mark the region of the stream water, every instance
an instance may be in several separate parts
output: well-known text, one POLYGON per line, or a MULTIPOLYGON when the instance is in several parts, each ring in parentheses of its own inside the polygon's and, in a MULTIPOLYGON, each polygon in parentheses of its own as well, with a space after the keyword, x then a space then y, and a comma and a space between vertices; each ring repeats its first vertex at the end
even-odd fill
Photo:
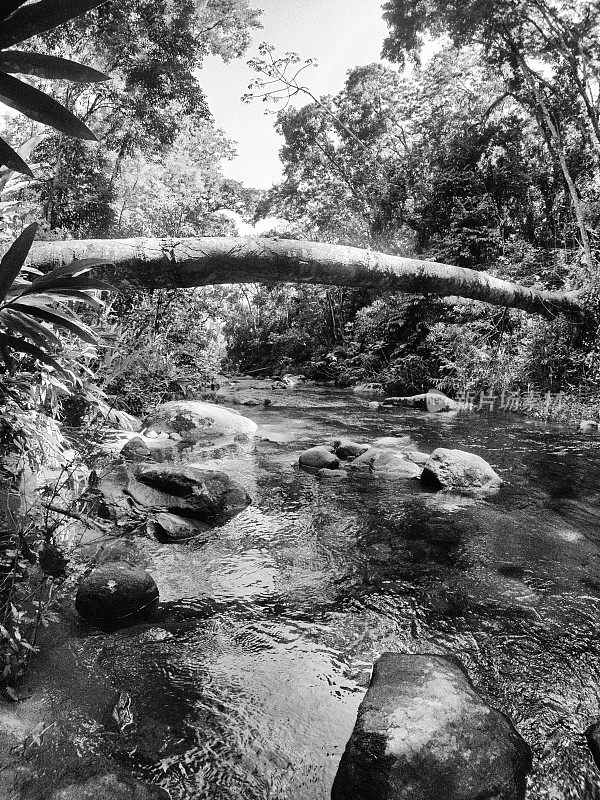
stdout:
POLYGON ((33 675, 49 732, 28 752, 32 779, 23 781, 22 799, 44 798, 50 786, 118 766, 168 790, 174 800, 326 800, 374 661, 384 651, 453 653, 462 661, 483 698, 508 714, 535 752, 528 800, 600 799, 600 777, 590 757, 583 731, 600 717, 600 531, 599 440, 509 414, 461 414, 453 418, 405 409, 372 411, 363 399, 344 391, 305 389, 277 396, 277 405, 240 410, 260 423, 257 439, 209 455, 183 449, 176 457, 221 468, 242 483, 253 497, 253 505, 201 542, 161 544, 150 537, 141 540, 144 564, 157 581, 164 606, 157 621, 105 634, 65 611, 66 623, 50 627, 33 675), (364 442, 380 436, 408 434, 422 452, 444 445, 474 452, 488 460, 507 481, 498 495, 486 501, 422 492, 417 482, 380 480, 368 475, 342 480, 321 480, 297 468, 299 451, 342 435, 364 442))

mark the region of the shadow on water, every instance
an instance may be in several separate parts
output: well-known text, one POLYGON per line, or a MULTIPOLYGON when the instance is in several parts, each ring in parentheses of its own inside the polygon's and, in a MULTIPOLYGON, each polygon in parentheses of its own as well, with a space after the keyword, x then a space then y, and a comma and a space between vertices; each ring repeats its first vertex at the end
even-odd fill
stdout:
POLYGON ((177 458, 219 467, 242 482, 253 498, 253 505, 197 543, 162 544, 148 537, 142 543, 149 570, 159 585, 163 604, 153 621, 104 635, 72 618, 38 663, 39 679, 50 702, 53 726, 35 756, 36 780, 24 781, 23 800, 34 800, 69 776, 123 767, 168 790, 175 800, 324 800, 328 796, 339 758, 351 731, 373 660, 384 651, 454 653, 464 664, 481 694, 493 705, 508 713, 535 752, 528 797, 532 800, 600 799, 600 777, 588 753, 583 731, 600 716, 600 603, 598 442, 510 415, 460 415, 451 419, 398 408, 378 414, 350 393, 305 390, 289 394, 279 407, 250 410, 260 426, 258 439, 209 454, 182 449, 177 458), (329 482, 297 470, 298 451, 342 434, 366 441, 384 435, 409 435, 417 448, 428 452, 440 445, 474 451, 490 461, 507 481, 499 495, 486 501, 420 491, 419 486, 359 476, 329 482))

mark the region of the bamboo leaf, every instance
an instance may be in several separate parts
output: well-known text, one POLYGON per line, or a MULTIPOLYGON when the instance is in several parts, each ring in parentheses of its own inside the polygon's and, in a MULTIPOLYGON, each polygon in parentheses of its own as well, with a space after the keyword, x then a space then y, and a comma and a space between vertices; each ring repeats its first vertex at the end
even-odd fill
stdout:
POLYGON ((0 48, 11 46, 31 37, 52 29, 102 4, 106 0, 41 0, 19 8, 6 20, 2 24, 0 34, 0 48))
POLYGON ((5 298, 14 280, 17 276, 21 269, 29 252, 38 228, 37 223, 33 223, 27 227, 13 243, 0 261, 0 302, 5 298))
POLYGON ((0 138, 0 165, 4 165, 12 171, 28 175, 32 178, 34 177, 33 173, 24 160, 19 155, 4 139, 0 138))
POLYGON ((92 258, 88 259, 75 260, 68 264, 59 267, 43 275, 32 283, 32 289, 36 290, 45 289, 55 283, 57 279, 66 276, 77 275, 88 271, 98 266, 106 265, 112 263, 99 258, 92 258))
POLYGON ((51 367, 64 376, 69 378, 68 372, 51 356, 40 348, 36 347, 25 339, 0 332, 0 345, 15 351, 29 355, 41 362, 51 367))
POLYGON ((109 76, 92 68, 70 60, 50 55, 16 50, 5 50, 0 52, 0 70, 9 73, 27 74, 49 79, 64 79, 76 82, 90 83, 108 80, 109 76))
MULTIPOLYGON (((22 166, 21 169, 17 169, 13 166, 4 162, 9 169, 4 170, 0 176, 0 194, 16 172, 23 172, 33 179, 34 176, 32 170, 26 163, 24 159, 29 157, 35 148, 43 141, 47 138, 47 134, 41 133, 29 138, 26 142, 17 149, 16 154, 22 166)), ((1 150, 2 140, 0 140, 0 152, 1 150)))
POLYGON ((36 345, 42 348, 52 346, 57 347, 61 347, 62 343, 58 336, 50 329, 40 324, 34 319, 27 319, 22 312, 7 309, 3 309, 0 313, 0 318, 11 333, 15 331, 25 337, 30 339, 36 345))
POLYGON ((45 308, 28 305, 23 305, 15 303, 10 306, 11 311, 16 311, 36 317, 55 326, 69 331, 74 334, 87 343, 94 345, 98 344, 99 339, 87 325, 86 325, 67 308, 63 307, 59 310, 55 310, 51 311, 45 308))
POLYGON ((52 98, 32 86, 5 73, 0 72, 0 101, 6 105, 36 121, 48 125, 65 134, 78 138, 96 141, 96 136, 78 118, 52 98))

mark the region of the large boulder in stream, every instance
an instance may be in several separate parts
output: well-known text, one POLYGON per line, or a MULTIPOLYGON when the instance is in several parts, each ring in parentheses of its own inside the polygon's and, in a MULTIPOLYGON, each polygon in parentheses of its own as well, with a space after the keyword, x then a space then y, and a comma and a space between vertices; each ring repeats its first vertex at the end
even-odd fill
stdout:
POLYGON ((335 469, 339 467, 339 459, 332 446, 320 445, 308 449, 301 453, 299 457, 299 465, 317 470, 322 468, 335 469))
POLYGON ((151 415, 145 420, 143 430, 178 434, 184 442, 198 442, 236 435, 241 433, 251 435, 255 433, 258 426, 253 420, 243 416, 235 410, 209 403, 197 401, 186 401, 182 400, 169 402, 159 405, 151 415))
POLYGON ((121 561, 106 564, 95 569, 80 585, 76 595, 75 606, 80 615, 90 621, 104 624, 117 625, 132 619, 145 616, 155 609, 159 598, 159 591, 153 578, 144 570, 128 562, 121 561))
POLYGON ((384 653, 375 665, 369 689, 359 708, 356 725, 341 760, 331 794, 332 800, 516 800, 524 800, 526 788, 526 776, 531 767, 531 750, 505 715, 487 705, 479 698, 461 667, 452 660, 440 656, 384 653))
POLYGON ((101 480, 99 487, 109 511, 115 517, 126 516, 132 511, 141 512, 145 510, 155 515, 162 512, 203 521, 233 516, 250 504, 251 500, 244 488, 222 471, 203 468, 196 465, 174 464, 158 464, 154 465, 144 465, 134 468, 119 466, 101 480))
POLYGON ((503 480, 494 470, 489 463, 478 455, 455 449, 436 448, 424 466, 421 478, 423 485, 434 490, 444 489, 467 493, 480 492, 486 493, 497 490, 502 484, 503 480))

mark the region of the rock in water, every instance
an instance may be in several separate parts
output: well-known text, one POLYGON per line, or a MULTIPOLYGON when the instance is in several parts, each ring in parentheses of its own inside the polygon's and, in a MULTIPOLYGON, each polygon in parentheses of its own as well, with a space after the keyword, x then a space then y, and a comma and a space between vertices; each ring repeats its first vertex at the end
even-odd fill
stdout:
POLYGON ((460 666, 453 661, 439 656, 384 653, 375 665, 370 686, 359 710, 356 725, 341 760, 331 794, 332 800, 507 800, 524 800, 526 788, 526 776, 531 767, 531 750, 507 717, 483 703, 460 666))
POLYGON ((503 483, 502 479, 484 459, 477 455, 460 450, 441 448, 437 448, 425 464, 421 477, 422 485, 435 489, 446 489, 460 491, 469 493, 475 491, 489 492, 497 490, 503 483))
POLYGON ((392 479, 408 479, 421 477, 421 468, 412 461, 406 458, 402 452, 395 450, 380 448, 371 448, 352 461, 349 466, 351 470, 362 470, 369 472, 378 477, 392 479))
POLYGON ((354 458, 369 450, 369 445, 357 443, 347 439, 336 439, 332 444, 336 454, 339 458, 344 459, 354 458))
POLYGON ((131 496, 141 505, 162 508, 173 514, 177 514, 203 520, 236 513, 246 507, 251 501, 245 489, 225 473, 217 470, 210 470, 195 466, 177 465, 155 465, 139 468, 135 474, 136 480, 129 483, 128 490, 131 496))
POLYGON ((445 412, 458 410, 459 404, 455 401, 447 396, 441 391, 433 389, 425 393, 411 396, 397 397, 386 397, 384 401, 384 405, 409 407, 413 407, 433 413, 445 412))
POLYGON ((597 433, 599 429, 599 423, 588 419, 580 421, 579 430, 582 433, 597 433))
POLYGON ((196 539, 202 535, 206 541, 211 528, 209 525, 201 521, 188 518, 165 512, 157 513, 152 519, 147 521, 147 530, 161 541, 171 542, 188 540, 192 538, 196 539))
POLYGON ((317 476, 321 478, 325 478, 344 479, 348 477, 348 473, 342 469, 336 469, 320 468, 317 472, 317 476))
POLYGON ((199 401, 172 401, 159 405, 154 412, 144 421, 144 430, 159 430, 169 434, 176 433, 180 435, 183 441, 199 441, 227 436, 234 436, 239 433, 254 434, 258 427, 256 423, 250 419, 241 415, 237 411, 213 404, 199 401))
POLYGON ((103 498, 100 508, 104 515, 118 518, 126 518, 132 514, 137 515, 146 510, 155 514, 165 512, 204 521, 223 516, 227 517, 239 512, 252 501, 243 487, 223 472, 191 465, 167 465, 144 465, 133 469, 123 465, 118 465, 103 477, 98 486, 103 498))
POLYGON ((120 454, 123 458, 133 460, 138 459, 142 459, 150 455, 151 450, 141 437, 135 436, 127 441, 121 449, 120 454))
POLYGON ((118 624, 128 619, 147 615, 155 608, 159 597, 159 592, 154 580, 146 571, 127 562, 112 562, 96 568, 80 585, 76 595, 75 606, 79 614, 90 621, 113 624, 118 624))
POLYGON ((588 727, 588 728, 585 732, 586 741, 591 752, 595 764, 598 769, 600 769, 600 722, 597 722, 588 727))
POLYGON ((315 469, 327 468, 328 469, 337 469, 339 466, 339 460, 334 451, 333 447, 323 445, 310 448, 299 455, 299 462, 301 466, 309 467, 315 469))

